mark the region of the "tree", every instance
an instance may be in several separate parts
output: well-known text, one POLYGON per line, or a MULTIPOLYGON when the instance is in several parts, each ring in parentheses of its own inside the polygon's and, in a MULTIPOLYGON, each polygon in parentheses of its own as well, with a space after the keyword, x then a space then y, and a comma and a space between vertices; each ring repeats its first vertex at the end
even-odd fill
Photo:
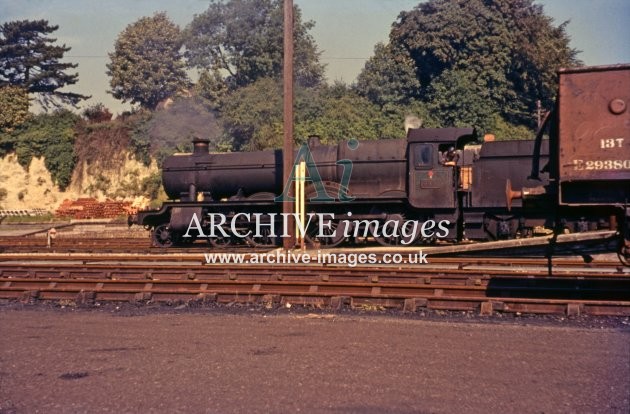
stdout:
POLYGON ((366 97, 371 101, 381 106, 389 104, 406 104, 418 95, 420 84, 416 75, 415 63, 404 48, 393 49, 397 46, 378 43, 374 49, 374 54, 366 63, 363 71, 359 74, 355 88, 359 94, 366 97))
POLYGON ((114 115, 101 103, 97 103, 86 108, 82 113, 89 123, 97 123, 110 121, 114 115))
POLYGON ((199 74, 199 78, 194 87, 194 92, 200 96, 205 98, 210 108, 215 110, 220 108, 224 99, 227 95, 229 91, 221 75, 217 69, 210 71, 204 70, 199 74))
MULTIPOLYGON (((283 59, 283 0, 230 0, 226 3, 220 0, 211 0, 209 8, 203 13, 196 16, 185 31, 186 58, 189 66, 211 71, 220 70, 227 73, 226 81, 231 88, 246 86, 261 78, 278 78, 282 75, 283 59)), ((324 77, 324 65, 319 63, 320 54, 312 37, 308 32, 314 25, 313 21, 302 22, 300 9, 294 5, 294 68, 296 81, 299 85, 309 87, 319 85, 324 77)))
POLYGON ((2 86, 0 89, 0 131, 5 131, 9 132, 24 122, 28 116, 29 102, 28 95, 25 89, 17 86, 2 86))
MULTIPOLYGON (((403 118, 411 113, 423 118, 426 126, 432 127, 437 125, 426 115, 425 105, 415 101, 407 105, 389 106, 387 112, 343 84, 337 83, 330 86, 325 85, 315 88, 295 87, 295 131, 296 142, 304 143, 309 135, 318 135, 324 144, 334 144, 342 140, 354 138, 362 140, 404 137, 403 118)), ((282 85, 277 79, 261 78, 252 84, 232 91, 224 101, 222 108, 222 122, 227 134, 231 139, 233 150, 256 150, 282 147, 283 114, 282 107, 282 85)))
MULTIPOLYGON (((401 13, 390 33, 390 49, 412 59, 420 85, 417 96, 431 107, 435 118, 443 120, 444 126, 474 122, 474 125, 486 128, 496 123, 496 113, 509 124, 535 126, 536 101, 541 100, 544 107, 552 107, 557 82, 556 72, 559 67, 580 65, 580 61, 576 58, 578 52, 570 47, 565 23, 555 27, 552 18, 545 15, 542 6, 534 4, 532 0, 429 0, 410 11, 401 13)), ((375 77, 374 85, 383 77, 376 68, 366 65, 360 78, 375 77)))
POLYGON ((282 130, 282 85, 272 78, 261 78, 250 85, 242 87, 233 91, 224 102, 221 113, 224 127, 231 139, 233 148, 237 150, 255 150, 278 147, 281 142, 282 130))
POLYGON ((154 109, 159 102, 171 96, 188 85, 189 81, 185 71, 180 51, 182 44, 180 29, 162 12, 150 17, 143 17, 128 26, 117 38, 114 52, 109 54, 110 62, 107 66, 107 73, 110 77, 111 94, 116 98, 125 102, 129 101, 133 104, 137 103, 143 108, 154 109))
MULTIPOLYGON (((320 88, 315 95, 312 94, 300 97, 298 101, 298 108, 302 109, 297 115, 296 132, 302 132, 302 136, 315 135, 319 136, 323 144, 331 144, 350 139, 369 140, 383 138, 381 128, 383 124, 382 113, 377 105, 362 97, 342 83, 336 83, 330 86, 320 88)), ((403 131, 403 121, 399 120, 401 135, 403 131)))
POLYGON ((68 74, 65 70, 77 68, 77 64, 59 62, 71 48, 64 45, 55 45, 56 39, 45 36, 57 30, 59 26, 50 26, 47 20, 22 20, 4 23, 0 28, 0 86, 11 85, 22 87, 30 93, 36 94, 40 103, 45 109, 65 103, 75 105, 82 100, 90 97, 75 93, 59 91, 65 86, 75 84, 78 80, 78 73, 68 74))

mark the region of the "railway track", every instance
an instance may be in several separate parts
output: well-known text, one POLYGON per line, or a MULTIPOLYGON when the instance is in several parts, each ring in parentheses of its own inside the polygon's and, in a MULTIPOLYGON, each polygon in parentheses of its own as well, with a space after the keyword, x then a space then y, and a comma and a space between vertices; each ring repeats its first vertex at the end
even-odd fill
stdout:
MULTIPOLYGON (((138 262, 152 264, 182 263, 190 265, 208 265, 204 250, 203 254, 195 252, 177 253, 87 253, 54 253, 50 252, 40 253, 8 253, 0 254, 0 263, 21 263, 25 264, 48 263, 70 263, 74 265, 89 264, 110 264, 138 262)), ((407 263, 386 265, 382 264, 369 265, 372 269, 380 267, 393 268, 421 268, 425 270, 432 268, 437 268, 445 270, 460 270, 483 267, 488 268, 495 267, 499 269, 514 268, 521 271, 525 268, 536 271, 549 273, 549 260, 545 258, 516 258, 494 257, 464 258, 436 256, 430 258, 429 263, 417 265, 407 263)), ((582 258, 555 258, 551 261, 553 273, 582 272, 604 272, 630 275, 630 268, 622 266, 612 257, 602 257, 586 264, 582 258)), ((273 254, 274 250, 256 251, 241 249, 226 251, 215 254, 240 255, 246 261, 250 260, 254 255, 273 254)), ((337 249, 334 254, 360 254, 361 250, 337 249)), ((386 254, 395 254, 398 250, 392 249, 387 253, 375 253, 376 260, 380 260, 386 254)), ((312 258, 316 258, 317 251, 307 251, 312 258)), ((321 266, 334 266, 334 264, 321 264, 321 266)), ((258 263, 257 268, 265 265, 258 263)))
MULTIPOLYGON (((275 247, 255 247, 244 245, 234 245, 223 248, 213 247, 206 243, 199 241, 189 246, 169 249, 153 247, 147 238, 102 238, 68 237, 55 240, 51 247, 48 248, 46 239, 42 237, 0 237, 0 254, 8 255, 13 254, 82 254, 99 256, 105 254, 120 254, 120 260, 125 260, 127 254, 134 254, 143 255, 143 260, 162 260, 167 257, 177 260, 185 260, 186 256, 195 255, 198 259, 205 253, 258 253, 271 251, 275 247)), ((490 259, 485 257, 469 257, 465 258, 453 257, 456 253, 450 253, 445 256, 432 256, 430 261, 438 263, 453 263, 463 267, 473 264, 494 264, 504 266, 516 266, 539 265, 543 262, 539 257, 494 257, 490 259)), ((390 248, 379 248, 358 246, 347 248, 340 248, 333 250, 320 250, 324 253, 328 252, 341 253, 374 253, 380 262, 384 254, 399 253, 405 254, 423 249, 421 246, 398 248, 394 246, 390 248)), ((556 265, 583 267, 619 266, 619 261, 615 258, 596 260, 589 259, 587 263, 583 258, 554 257, 552 263, 556 265)), ((548 267, 551 263, 545 259, 545 263, 548 267)), ((428 247, 429 252, 433 247, 428 247)))
POLYGON ((184 262, 176 264, 123 262, 119 263, 64 262, 67 258, 78 259, 71 256, 55 261, 47 254, 47 263, 18 263, 3 254, 0 264, 0 298, 27 301, 36 300, 67 300, 83 305, 104 301, 164 302, 180 301, 229 303, 234 302, 260 303, 268 307, 297 304, 337 309, 344 306, 395 308, 411 312, 421 308, 480 312, 487 315, 496 312, 555 313, 605 315, 630 315, 630 273, 604 270, 593 272, 567 270, 550 276, 544 269, 506 268, 464 268, 365 266, 353 268, 334 266, 294 265, 255 266, 237 265, 226 266, 184 262))

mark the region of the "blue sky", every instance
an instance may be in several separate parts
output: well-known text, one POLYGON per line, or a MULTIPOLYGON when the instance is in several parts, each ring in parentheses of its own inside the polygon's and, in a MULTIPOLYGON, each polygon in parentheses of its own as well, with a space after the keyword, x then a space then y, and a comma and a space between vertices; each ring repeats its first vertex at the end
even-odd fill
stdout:
MULTIPOLYGON (((114 112, 120 112, 126 107, 105 92, 109 88, 105 65, 108 61, 107 53, 112 51, 116 37, 126 26, 140 17, 150 15, 157 11, 165 11, 179 26, 185 26, 195 15, 204 11, 209 4, 206 0, 0 0, 0 22, 21 19, 46 19, 60 27, 55 34, 59 41, 73 48, 68 54, 68 60, 79 64, 79 81, 71 90, 93 96, 86 104, 102 102, 114 112)), ((304 19, 316 21, 316 25, 312 33, 319 47, 323 51, 322 60, 327 66, 327 77, 329 81, 339 80, 349 83, 354 81, 378 41, 387 41, 391 25, 402 10, 410 10, 421 2, 416 0, 293 0, 302 10, 304 19)), ((630 62, 630 0, 538 0, 544 5, 546 13, 554 18, 557 24, 570 19, 568 31, 572 39, 572 46, 582 51, 579 57, 588 65, 597 65, 630 62)))

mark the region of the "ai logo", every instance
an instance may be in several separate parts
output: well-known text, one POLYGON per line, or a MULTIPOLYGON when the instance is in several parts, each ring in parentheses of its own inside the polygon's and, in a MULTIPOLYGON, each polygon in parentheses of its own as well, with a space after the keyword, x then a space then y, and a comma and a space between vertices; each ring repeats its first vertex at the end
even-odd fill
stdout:
MULTIPOLYGON (((308 145, 304 144, 299 148, 290 176, 283 189, 283 193, 275 198, 275 202, 290 202, 296 200, 288 194, 296 179, 296 167, 304 160, 307 172, 306 182, 311 182, 316 190, 316 196, 310 198, 310 201, 327 202, 333 202, 337 200, 341 202, 349 202, 354 200, 354 197, 349 196, 347 193, 352 172, 352 161, 348 159, 337 160, 335 164, 343 166, 343 171, 338 192, 336 199, 327 192, 318 169, 308 145)), ((359 145, 359 141, 352 139, 347 142, 348 149, 355 151, 359 145)))

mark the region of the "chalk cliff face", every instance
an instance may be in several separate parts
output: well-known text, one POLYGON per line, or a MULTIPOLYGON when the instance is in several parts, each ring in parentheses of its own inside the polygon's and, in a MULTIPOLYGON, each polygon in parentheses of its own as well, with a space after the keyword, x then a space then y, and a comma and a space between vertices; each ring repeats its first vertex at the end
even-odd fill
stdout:
POLYGON ((0 206, 5 209, 43 209, 49 211, 54 211, 64 199, 75 199, 81 197, 93 197, 103 201, 107 198, 132 201, 139 207, 145 207, 150 200, 140 196, 142 180, 159 171, 154 160, 149 168, 137 161, 127 152, 121 152, 112 159, 95 161, 90 164, 84 161, 79 163, 74 169, 71 183, 65 191, 61 191, 52 181, 51 175, 45 165, 44 158, 38 157, 33 158, 28 168, 24 169, 18 162, 15 154, 11 153, 0 159, 0 206))

